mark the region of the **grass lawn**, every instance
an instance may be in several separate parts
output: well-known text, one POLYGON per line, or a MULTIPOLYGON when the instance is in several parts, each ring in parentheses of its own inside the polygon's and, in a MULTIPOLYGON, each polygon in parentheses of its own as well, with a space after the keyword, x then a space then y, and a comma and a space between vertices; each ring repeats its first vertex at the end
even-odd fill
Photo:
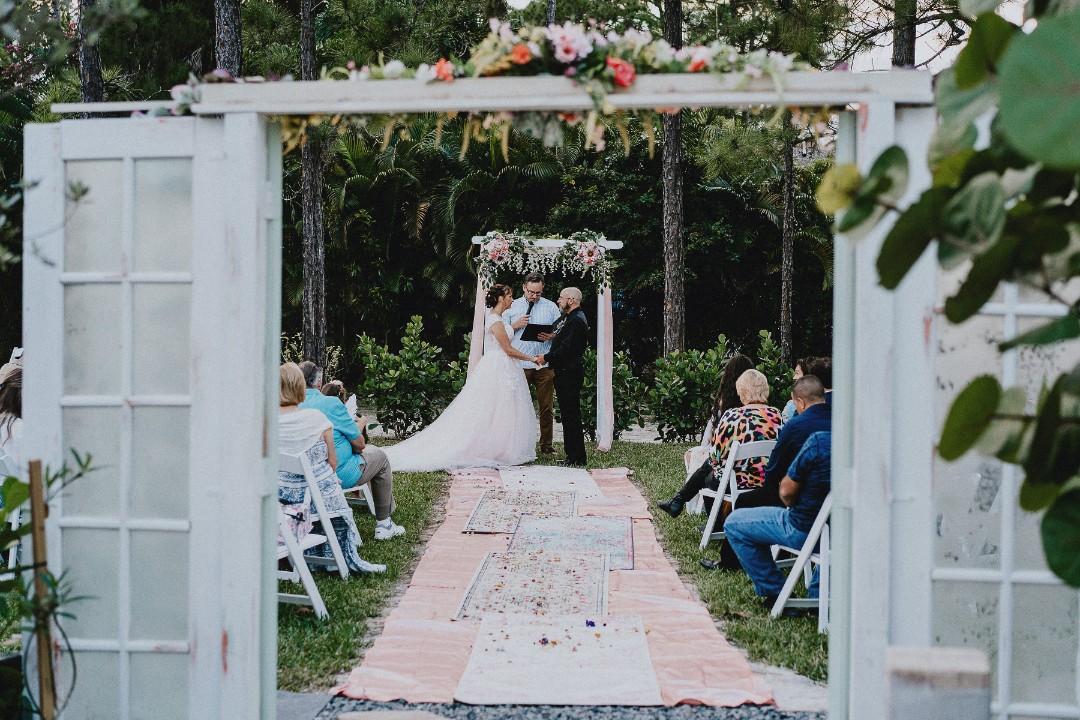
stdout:
MULTIPOLYGON (((448 476, 442 473, 395 473, 396 521, 408 528, 406 536, 385 542, 373 541, 374 519, 367 511, 357 512, 358 526, 365 543, 359 552, 364 559, 388 565, 386 574, 345 579, 316 572, 316 580, 331 616, 320 622, 308 608, 279 604, 278 687, 283 690, 299 691, 331 688, 337 676, 358 664, 361 638, 366 634, 370 620, 379 616, 404 573, 410 573, 422 549, 420 542, 422 531, 434 522, 435 507, 449 488, 448 476)), ((816 633, 816 620, 807 618, 770 620, 767 610, 757 602, 748 578, 742 573, 704 570, 698 563, 700 534, 693 527, 704 521, 704 517, 684 514, 675 520, 658 510, 656 521, 659 538, 681 574, 696 586, 702 600, 714 617, 720 620, 728 640, 747 651, 752 660, 785 667, 817 680, 825 680, 827 661, 827 636, 816 633)), ((682 455, 689 445, 616 442, 611 453, 589 453, 589 468, 626 466, 635 470, 632 479, 650 502, 670 497, 684 480, 682 455)), ((716 547, 709 547, 710 557, 716 557, 716 547)))

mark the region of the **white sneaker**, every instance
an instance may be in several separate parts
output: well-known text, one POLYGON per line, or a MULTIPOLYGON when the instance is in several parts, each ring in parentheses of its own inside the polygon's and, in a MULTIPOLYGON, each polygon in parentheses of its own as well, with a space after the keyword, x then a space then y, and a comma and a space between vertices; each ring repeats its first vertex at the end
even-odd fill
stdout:
POLYGON ((374 540, 388 540, 394 537, 400 536, 405 534, 405 528, 396 524, 391 520, 388 525, 377 523, 374 533, 374 540))
POLYGON ((387 568, 385 564, 379 564, 371 563, 361 558, 359 564, 359 570, 363 573, 384 573, 387 568))

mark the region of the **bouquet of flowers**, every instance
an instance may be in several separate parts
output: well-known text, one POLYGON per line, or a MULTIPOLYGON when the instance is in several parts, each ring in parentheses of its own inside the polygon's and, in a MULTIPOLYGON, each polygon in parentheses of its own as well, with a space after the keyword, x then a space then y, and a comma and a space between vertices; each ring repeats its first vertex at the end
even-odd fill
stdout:
POLYGON ((534 241, 519 235, 490 230, 481 244, 478 268, 478 272, 488 285, 495 282, 497 274, 503 270, 510 270, 517 274, 523 274, 533 269, 531 260, 536 250, 534 241))

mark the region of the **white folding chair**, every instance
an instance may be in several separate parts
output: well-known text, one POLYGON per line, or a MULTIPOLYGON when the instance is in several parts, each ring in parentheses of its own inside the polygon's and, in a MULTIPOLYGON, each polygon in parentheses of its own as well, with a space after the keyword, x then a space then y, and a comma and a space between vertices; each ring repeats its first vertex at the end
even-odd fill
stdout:
POLYGON ((372 515, 376 515, 375 505, 370 485, 370 483, 359 483, 351 488, 343 490, 347 501, 350 505, 358 507, 365 505, 372 515), (360 495, 353 495, 358 493, 360 495))
POLYGON ((298 455, 293 455, 286 453, 279 453, 279 470, 285 472, 304 476, 306 481, 314 510, 317 514, 317 519, 323 530, 332 552, 332 558, 308 557, 307 561, 312 564, 329 566, 336 564, 337 571, 342 578, 347 578, 349 571, 336 535, 332 525, 332 518, 341 513, 331 513, 327 510, 306 450, 298 455))
POLYGON ((734 504, 738 495, 746 491, 738 489, 735 468, 736 463, 747 459, 761 457, 768 459, 777 441, 770 440, 745 443, 734 441, 729 447, 723 471, 716 490, 703 489, 699 495, 713 498, 712 508, 702 534, 699 549, 704 550, 710 541, 726 539, 722 530, 713 532, 722 505, 725 500, 734 504))
POLYGON ((776 544, 772 548, 774 559, 781 550, 797 555, 793 560, 781 560, 776 563, 779 567, 790 566, 790 572, 770 614, 774 618, 779 616, 785 608, 818 608, 818 630, 820 634, 827 631, 829 621, 830 535, 828 522, 831 512, 831 492, 825 499, 801 548, 793 548, 776 544), (803 577, 805 585, 809 588, 814 564, 819 568, 819 598, 792 598, 791 595, 800 577, 803 577))
MULTIPOLYGON (((6 477, 13 476, 22 479, 20 471, 12 457, 4 455, 0 457, 0 483, 2 483, 6 477)), ((16 567, 18 563, 18 555, 20 544, 17 544, 8 550, 7 567, 10 570, 16 567)), ((12 530, 17 529, 21 523, 21 513, 22 507, 11 509, 8 518, 12 530)), ((3 574, 0 579, 10 579, 11 574, 3 574)))
POLYGON ((327 536, 310 533, 298 542, 295 537, 283 510, 279 503, 279 526, 282 542, 277 547, 277 557, 279 561, 288 557, 293 570, 277 570, 277 579, 301 583, 306 593, 305 595, 278 592, 278 601, 283 603, 300 604, 312 606, 318 618, 328 618, 328 612, 320 593, 308 568, 304 552, 327 541, 327 536))
MULTIPOLYGON (((713 426, 713 419, 710 419, 703 432, 699 445, 687 450, 684 455, 684 462, 686 470, 687 481, 693 473, 698 470, 711 454, 712 449, 710 444, 713 426)), ((689 513, 701 515, 704 511, 704 500, 700 492, 685 505, 685 510, 689 513)))

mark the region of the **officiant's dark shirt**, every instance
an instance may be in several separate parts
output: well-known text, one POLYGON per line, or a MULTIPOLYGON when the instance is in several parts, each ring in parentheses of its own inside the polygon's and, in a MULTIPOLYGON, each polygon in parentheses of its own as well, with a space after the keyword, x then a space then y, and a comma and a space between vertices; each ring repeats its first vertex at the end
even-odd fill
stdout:
POLYGON ((583 311, 579 308, 568 314, 562 322, 556 329, 556 334, 552 341, 552 348, 545 356, 545 361, 557 371, 583 370, 583 357, 588 341, 589 326, 583 311))

